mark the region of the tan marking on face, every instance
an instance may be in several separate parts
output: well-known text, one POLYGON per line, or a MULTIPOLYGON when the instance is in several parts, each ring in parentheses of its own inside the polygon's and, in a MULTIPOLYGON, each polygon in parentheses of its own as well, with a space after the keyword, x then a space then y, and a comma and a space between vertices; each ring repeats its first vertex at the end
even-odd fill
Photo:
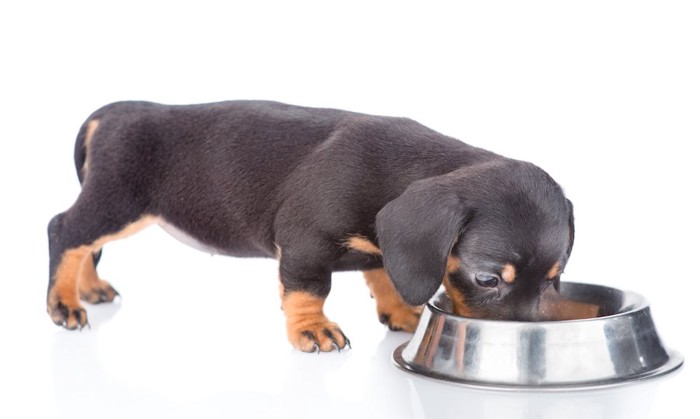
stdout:
POLYGON ((82 169, 83 173, 87 173, 89 166, 89 161, 88 157, 90 153, 89 152, 91 143, 95 133, 99 125, 99 120, 95 119, 88 121, 84 140, 84 146, 86 150, 86 158, 83 165, 82 169))
POLYGON ((516 279, 516 273, 515 266, 509 263, 503 267, 503 268, 501 272, 501 276, 504 281, 509 284, 512 284, 516 279))
POLYGON ((414 332, 418 324, 419 317, 422 311, 423 307, 415 307, 405 304, 396 290, 385 269, 381 268, 362 272, 372 295, 376 302, 377 311, 380 321, 384 318, 388 327, 393 330, 403 330, 409 332, 414 332))
POLYGON ((449 276, 447 274, 443 280, 443 285, 447 294, 452 302, 453 308, 453 312, 460 316, 469 317, 473 316, 471 311, 464 301, 464 295, 460 292, 453 286, 449 280, 449 276))
POLYGON ((360 252, 365 253, 376 255, 381 255, 382 253, 380 248, 366 238, 359 236, 350 236, 345 242, 346 247, 347 247, 360 252))
POLYGON ((318 349, 325 352, 334 350, 333 339, 341 349, 347 344, 344 336, 336 323, 330 322, 323 312, 324 298, 302 291, 294 291, 282 294, 282 308, 286 316, 286 325, 288 338, 294 347, 305 352, 311 352, 315 350, 315 344, 318 344, 318 349), (312 335, 313 339, 308 335, 312 335))
POLYGON ((552 280, 556 278, 560 273, 560 262, 557 262, 553 264, 553 265, 549 270, 546 275, 547 280, 552 280))
POLYGON ((446 271, 449 275, 458 271, 460 265, 460 261, 457 257, 450 255, 447 262, 446 271))
POLYGON ((460 265, 460 261, 456 256, 449 255, 446 268, 446 272, 443 279, 443 285, 447 294, 450 298, 453 304, 453 312, 458 315, 463 316, 470 316, 471 312, 470 310, 464 302, 464 295, 455 288, 451 283, 449 279, 449 275, 458 271, 460 265))

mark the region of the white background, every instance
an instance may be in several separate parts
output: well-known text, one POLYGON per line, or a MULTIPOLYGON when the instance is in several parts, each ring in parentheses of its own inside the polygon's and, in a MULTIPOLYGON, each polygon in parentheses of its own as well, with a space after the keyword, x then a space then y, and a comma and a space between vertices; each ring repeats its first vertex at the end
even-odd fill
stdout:
POLYGON ((699 272, 698 267, 698 142, 700 135, 700 14, 697 1, 578 1, 450 3, 370 2, 254 2, 255 6, 201 2, 5 2, 0 5, 0 216, 0 417, 408 417, 697 417, 699 272), (562 185, 574 203, 577 223, 575 248, 564 278, 636 290, 648 298, 664 342, 686 355, 685 369, 666 380, 609 392, 549 395, 476 392, 410 377, 391 365, 388 354, 409 335, 388 332, 378 323, 360 273, 337 275, 327 311, 352 339, 353 349, 339 354, 308 355, 295 352, 286 341, 274 261, 212 257, 183 246, 156 228, 106 247, 100 271, 124 295, 120 304, 87 308, 93 329, 70 333, 53 326, 44 310, 48 260, 45 227, 51 216, 69 207, 79 191, 72 160, 73 144, 79 126, 91 111, 108 102, 136 98, 175 104, 235 99, 269 99, 310 106, 336 107, 368 113, 407 116, 463 141, 540 165, 562 185))

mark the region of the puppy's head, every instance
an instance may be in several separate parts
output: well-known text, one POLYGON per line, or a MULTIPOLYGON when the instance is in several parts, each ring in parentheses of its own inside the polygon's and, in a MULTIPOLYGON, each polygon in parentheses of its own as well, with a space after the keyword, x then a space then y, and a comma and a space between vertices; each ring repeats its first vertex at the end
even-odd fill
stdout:
POLYGON ((532 320, 537 318, 540 295, 549 287, 558 288, 559 278, 566 264, 572 248, 574 236, 573 209, 560 188, 544 171, 529 163, 509 160, 503 160, 460 169, 442 176, 421 180, 410 185, 403 194, 386 205, 377 215, 377 234, 384 258, 384 264, 398 292, 407 304, 418 305, 426 303, 443 282, 457 314, 479 317, 516 320, 532 320))

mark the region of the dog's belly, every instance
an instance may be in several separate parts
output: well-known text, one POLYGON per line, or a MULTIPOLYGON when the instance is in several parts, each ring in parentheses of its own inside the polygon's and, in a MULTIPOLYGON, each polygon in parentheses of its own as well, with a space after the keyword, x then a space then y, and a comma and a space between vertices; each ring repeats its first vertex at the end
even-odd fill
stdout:
MULTIPOLYGON (((264 250, 257 249, 253 246, 239 246, 228 248, 221 248, 204 243, 203 241, 194 237, 176 226, 160 218, 156 222, 162 229, 182 243, 201 251, 214 255, 216 254, 221 255, 237 257, 275 257, 264 250)), ((332 264, 332 271, 344 271, 369 270, 383 267, 383 260, 375 255, 353 252, 349 252, 342 256, 332 264)))
POLYGON ((162 229, 182 243, 196 249, 213 255, 217 254, 222 255, 240 257, 271 257, 271 255, 253 246, 241 246, 221 248, 204 243, 201 239, 196 238, 179 228, 161 218, 157 223, 162 229))

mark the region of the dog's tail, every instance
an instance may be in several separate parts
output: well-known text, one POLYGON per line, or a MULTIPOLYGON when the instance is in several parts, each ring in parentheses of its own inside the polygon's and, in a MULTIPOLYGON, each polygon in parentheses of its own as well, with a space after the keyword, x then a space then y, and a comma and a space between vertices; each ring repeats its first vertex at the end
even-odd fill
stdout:
POLYGON ((80 129, 77 136, 74 151, 74 159, 76 170, 80 183, 82 184, 89 170, 90 164, 90 147, 95 135, 100 135, 99 133, 102 122, 113 116, 138 111, 154 104, 147 102, 123 101, 121 102, 115 102, 104 106, 93 112, 83 124, 80 129))
POLYGON ((81 127, 76 140, 74 152, 74 159, 76 170, 80 182, 82 185, 89 166, 88 157, 89 146, 99 125, 99 119, 90 117, 81 127))

